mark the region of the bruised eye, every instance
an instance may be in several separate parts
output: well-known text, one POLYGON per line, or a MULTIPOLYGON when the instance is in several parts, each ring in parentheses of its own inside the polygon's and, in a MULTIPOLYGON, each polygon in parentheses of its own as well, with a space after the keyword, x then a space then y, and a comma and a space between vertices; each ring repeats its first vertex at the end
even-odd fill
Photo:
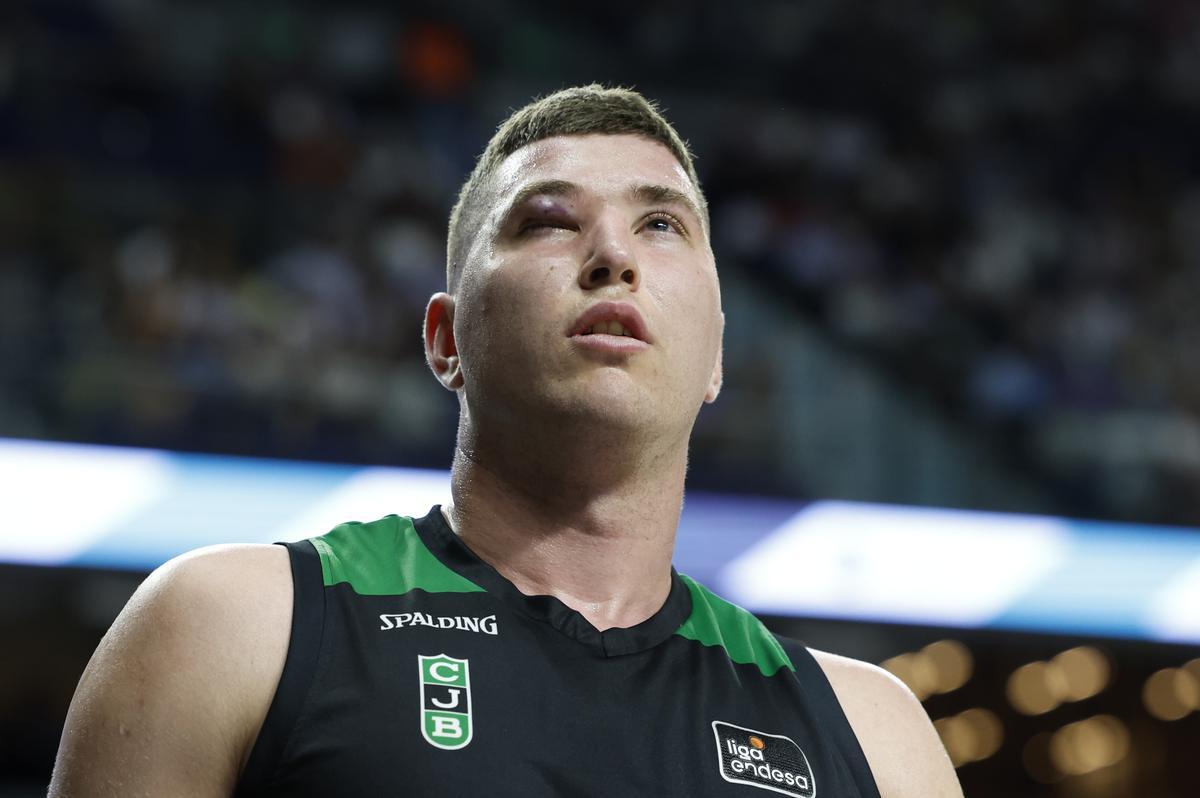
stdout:
POLYGON ((555 230, 572 230, 576 229, 573 223, 563 219, 543 218, 530 219, 521 223, 517 230, 517 235, 522 235, 555 230))

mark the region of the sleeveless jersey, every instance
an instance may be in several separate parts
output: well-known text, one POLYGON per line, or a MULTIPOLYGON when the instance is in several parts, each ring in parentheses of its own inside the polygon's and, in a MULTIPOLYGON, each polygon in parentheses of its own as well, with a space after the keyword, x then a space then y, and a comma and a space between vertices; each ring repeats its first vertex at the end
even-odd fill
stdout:
POLYGON ((770 633, 755 617, 673 570, 669 597, 659 612, 637 626, 599 631, 555 597, 525 595, 466 547, 435 508, 422 519, 389 516, 371 523, 344 523, 325 536, 286 545, 290 552, 295 598, 289 651, 277 691, 239 784, 237 796, 573 796, 765 796, 767 792, 806 798, 880 798, 868 764, 825 675, 806 647, 770 633))

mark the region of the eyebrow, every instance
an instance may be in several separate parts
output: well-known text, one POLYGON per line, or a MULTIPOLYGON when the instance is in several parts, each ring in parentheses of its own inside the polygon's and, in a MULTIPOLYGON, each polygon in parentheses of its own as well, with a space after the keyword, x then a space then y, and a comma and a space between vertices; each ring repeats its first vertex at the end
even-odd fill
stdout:
MULTIPOLYGON (((499 228, 505 226, 513 214, 529 200, 536 196, 561 197, 576 197, 581 191, 580 185, 570 181, 558 179, 549 179, 532 183, 520 189, 508 204, 500 218, 499 228)), ((672 187, 654 184, 644 184, 631 187, 627 192, 627 196, 637 202, 649 205, 679 205, 687 209, 699 225, 703 227, 703 216, 695 202, 686 194, 672 187)))

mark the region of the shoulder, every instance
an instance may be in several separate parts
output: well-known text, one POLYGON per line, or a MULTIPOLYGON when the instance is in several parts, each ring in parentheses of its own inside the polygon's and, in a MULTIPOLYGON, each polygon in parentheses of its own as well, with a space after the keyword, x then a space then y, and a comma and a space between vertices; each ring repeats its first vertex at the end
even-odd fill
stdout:
POLYGON ((922 705, 905 685, 887 671, 872 664, 816 650, 810 650, 827 677, 871 767, 882 798, 961 798, 962 793, 952 765, 922 705))
POLYGON ((292 608, 292 582, 288 551, 279 545, 213 546, 183 555, 158 568, 138 589, 99 644, 81 679, 67 717, 50 795, 154 794, 175 791, 198 795, 225 795, 231 792, 268 709, 287 654, 292 608))
POLYGON ((261 544, 231 544, 205 547, 180 555, 156 569, 137 590, 130 601, 130 606, 152 604, 163 610, 171 610, 178 600, 200 600, 237 605, 245 603, 249 609, 256 603, 246 599, 276 592, 290 592, 291 580, 289 554, 284 546, 261 544))
POLYGON ((144 645, 128 652, 131 657, 170 658, 202 648, 211 660, 205 664, 181 662, 184 667, 210 669, 229 659, 239 666, 260 664, 263 643, 288 637, 292 606, 292 582, 289 555, 285 547, 273 545, 225 545, 202 548, 176 558, 161 566, 138 588, 102 643, 135 642, 128 636, 145 631, 154 631, 148 638, 136 640, 144 645))

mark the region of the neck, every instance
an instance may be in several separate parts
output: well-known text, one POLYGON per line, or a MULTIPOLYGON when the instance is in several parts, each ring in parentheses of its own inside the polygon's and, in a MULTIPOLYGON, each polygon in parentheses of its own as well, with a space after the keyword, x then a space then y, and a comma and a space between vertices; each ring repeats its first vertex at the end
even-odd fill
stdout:
POLYGON ((598 629, 633 626, 647 619, 662 607, 670 591, 670 567, 681 506, 686 465, 686 438, 676 446, 628 445, 614 444, 611 433, 605 440, 564 440, 559 428, 544 447, 524 433, 510 442, 480 434, 467 424, 461 429, 452 472, 452 505, 445 510, 453 528, 472 550, 527 595, 552 595, 580 613, 598 629))

